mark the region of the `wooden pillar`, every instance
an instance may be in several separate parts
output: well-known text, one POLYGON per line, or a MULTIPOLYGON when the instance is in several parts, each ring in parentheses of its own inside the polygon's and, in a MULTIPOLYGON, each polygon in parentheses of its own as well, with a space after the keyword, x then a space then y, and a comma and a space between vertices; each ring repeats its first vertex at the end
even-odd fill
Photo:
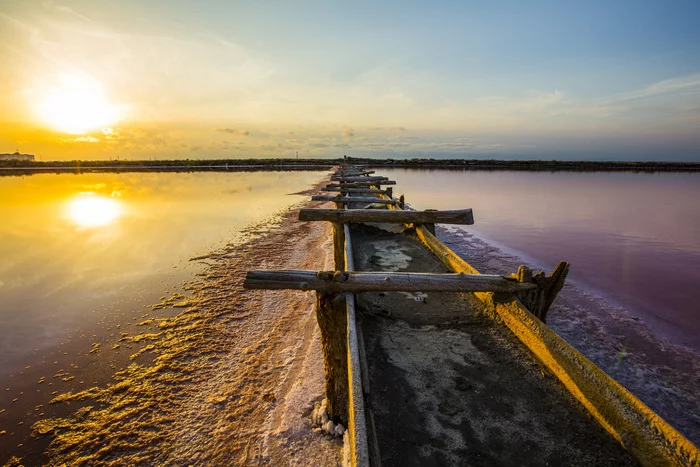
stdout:
POLYGON ((387 195, 389 199, 391 199, 393 195, 393 188, 391 187, 387 187, 385 190, 387 195))
POLYGON ((549 276, 545 276, 544 271, 533 275, 533 271, 521 264, 515 276, 519 282, 527 283, 532 282, 538 285, 536 289, 516 293, 517 297, 527 309, 545 324, 547 313, 558 293, 562 288, 569 270, 569 264, 563 261, 558 263, 554 270, 549 276))
POLYGON ((343 294, 337 294, 318 292, 316 314, 321 333, 321 340, 325 371, 325 390, 328 403, 328 416, 336 423, 341 423, 347 427, 349 415, 348 409, 349 391, 347 355, 347 328, 346 301, 343 294))
POLYGON ((399 207, 402 209, 404 209, 405 205, 405 199, 404 195, 401 195, 399 198, 399 207))
POLYGON ((334 259, 334 267, 336 271, 345 271, 345 236, 343 223, 333 222, 333 237, 334 259))

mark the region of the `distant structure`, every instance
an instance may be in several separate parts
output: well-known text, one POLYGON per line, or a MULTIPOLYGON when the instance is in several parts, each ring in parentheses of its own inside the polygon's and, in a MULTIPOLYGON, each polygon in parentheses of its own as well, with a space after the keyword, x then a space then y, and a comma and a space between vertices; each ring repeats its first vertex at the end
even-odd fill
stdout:
POLYGON ((31 154, 22 154, 17 151, 12 154, 0 154, 0 161, 8 160, 29 161, 35 161, 35 156, 31 154))

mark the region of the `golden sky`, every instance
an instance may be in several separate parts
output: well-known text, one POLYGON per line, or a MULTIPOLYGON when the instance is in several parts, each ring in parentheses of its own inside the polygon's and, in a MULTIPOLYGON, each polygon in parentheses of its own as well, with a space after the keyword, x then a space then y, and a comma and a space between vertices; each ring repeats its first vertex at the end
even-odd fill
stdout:
POLYGON ((570 8, 522 7, 521 2, 505 2, 501 7, 467 6, 462 2, 422 3, 418 2, 354 3, 209 0, 195 3, 185 1, 5 0, 0 8, 0 152, 34 153, 41 159, 106 159, 286 157, 336 157, 344 154, 401 157, 468 157, 698 160, 700 156, 700 33, 685 19, 697 9, 690 6, 662 9, 624 1, 613 7, 597 1, 570 8))

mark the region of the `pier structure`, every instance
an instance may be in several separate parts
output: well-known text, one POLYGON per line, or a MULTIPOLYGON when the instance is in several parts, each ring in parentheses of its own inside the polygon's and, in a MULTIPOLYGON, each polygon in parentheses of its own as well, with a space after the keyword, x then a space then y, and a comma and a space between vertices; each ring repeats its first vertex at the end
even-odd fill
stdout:
POLYGON ((535 273, 524 265, 510 275, 481 274, 435 237, 435 224, 474 225, 474 214, 470 208, 449 211, 408 209, 403 196, 393 197, 394 181, 363 168, 343 164, 332 174, 330 183, 311 199, 335 203, 335 209, 300 209, 299 221, 324 221, 333 224, 334 271, 248 271, 245 288, 314 291, 324 357, 326 405, 330 419, 348 428, 352 465, 556 465, 699 465, 700 453, 692 443, 546 326, 547 313, 565 281, 570 265, 560 261, 551 274, 535 273))

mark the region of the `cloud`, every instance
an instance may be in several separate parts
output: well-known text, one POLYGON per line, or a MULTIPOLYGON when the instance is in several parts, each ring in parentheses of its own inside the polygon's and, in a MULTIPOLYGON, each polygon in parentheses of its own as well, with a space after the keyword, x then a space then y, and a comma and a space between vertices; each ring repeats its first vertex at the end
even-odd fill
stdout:
POLYGON ((342 129, 342 136, 345 140, 346 139, 354 137, 354 129, 348 126, 344 126, 342 129))
POLYGON ((80 136, 82 137, 72 138, 59 138, 58 141, 62 143, 95 143, 100 142, 100 139, 92 136, 80 136))
POLYGON ((238 136, 247 136, 251 135, 249 130, 244 130, 225 128, 219 128, 214 131, 218 132, 225 133, 238 136))
POLYGON ((633 100, 662 95, 675 93, 694 88, 700 88, 700 73, 686 76, 663 80, 659 82, 649 85, 643 88, 624 93, 609 96, 606 100, 611 101, 624 101, 633 100))
POLYGON ((119 139, 121 132, 119 129, 109 128, 104 128, 101 130, 106 140, 114 141, 119 140, 119 139))
POLYGON ((368 128, 368 130, 373 131, 406 131, 408 130, 404 127, 400 126, 396 127, 374 127, 368 128))
POLYGON ((78 18, 84 21, 91 22, 93 21, 89 18, 76 12, 72 9, 66 6, 62 5, 58 5, 51 1, 42 1, 42 6, 46 8, 54 8, 59 11, 73 16, 78 18))
POLYGON ((316 143, 312 143, 308 146, 315 148, 324 148, 329 147, 329 145, 325 143, 317 142, 316 143))

